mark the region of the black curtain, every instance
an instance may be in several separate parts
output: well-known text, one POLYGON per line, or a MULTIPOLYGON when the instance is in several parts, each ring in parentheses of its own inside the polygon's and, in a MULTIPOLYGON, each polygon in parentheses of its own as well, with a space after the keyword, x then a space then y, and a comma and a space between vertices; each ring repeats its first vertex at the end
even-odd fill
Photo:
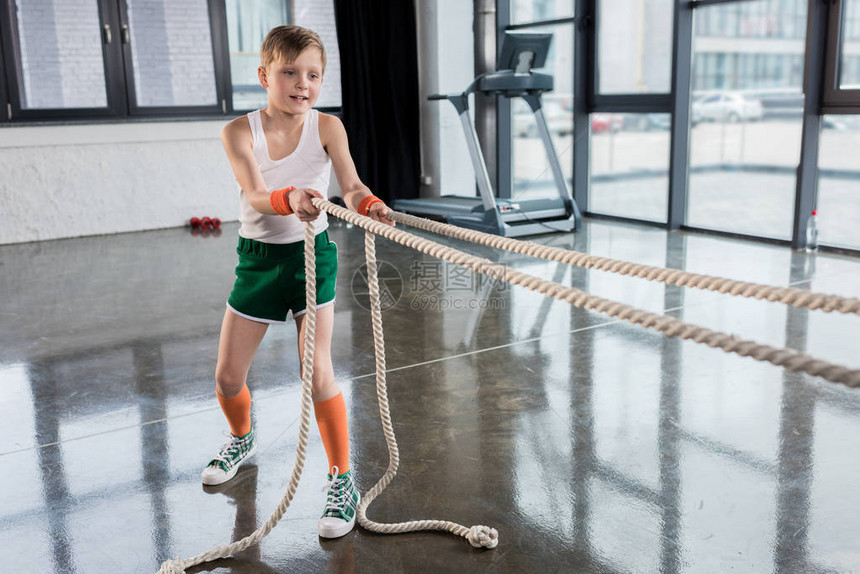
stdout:
POLYGON ((375 195, 387 202, 397 198, 414 198, 419 196, 420 161, 419 110, 417 43, 414 2, 401 0, 334 0, 334 5, 341 64, 343 122, 349 139, 350 148, 359 176, 375 195))

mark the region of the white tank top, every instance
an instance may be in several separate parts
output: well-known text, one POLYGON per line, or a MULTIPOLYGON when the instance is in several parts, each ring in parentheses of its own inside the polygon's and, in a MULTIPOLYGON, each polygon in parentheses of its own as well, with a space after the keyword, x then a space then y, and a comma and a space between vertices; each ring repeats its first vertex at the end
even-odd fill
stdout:
MULTIPOLYGON (((327 198, 331 172, 331 160, 321 144, 319 133, 318 110, 312 109, 306 114, 299 142, 295 150, 286 157, 276 160, 271 159, 261 121, 259 110, 247 114, 253 138, 253 151, 269 192, 289 186, 315 189, 327 198)), ((240 187, 240 236, 267 243, 282 244, 303 241, 305 224, 294 215, 283 216, 262 214, 252 207, 245 194, 240 187)), ((315 222, 315 231, 317 235, 328 228, 326 212, 322 212, 315 222)))

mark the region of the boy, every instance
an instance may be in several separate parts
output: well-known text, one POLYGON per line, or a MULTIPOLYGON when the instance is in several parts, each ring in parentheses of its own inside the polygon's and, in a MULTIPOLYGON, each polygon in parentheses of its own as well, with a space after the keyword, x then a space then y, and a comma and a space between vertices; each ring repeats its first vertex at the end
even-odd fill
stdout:
POLYGON ((216 374, 216 395, 231 429, 231 439, 202 472, 203 484, 220 484, 234 477, 239 466, 257 450, 250 418, 251 397, 245 381, 254 355, 270 323, 284 323, 292 310, 298 333, 300 365, 303 352, 305 299, 303 242, 305 222, 314 221, 316 235, 317 304, 313 388, 314 411, 328 459, 329 485, 325 509, 317 527, 321 538, 341 537, 353 529, 359 497, 349 465, 349 442, 345 402, 334 378, 330 348, 333 327, 337 248, 327 237, 327 217, 310 202, 313 197, 325 198, 332 166, 347 207, 387 224, 389 209, 361 183, 350 155, 345 131, 339 119, 312 109, 320 93, 326 61, 324 46, 315 32, 296 26, 282 26, 272 29, 263 41, 258 78, 268 95, 268 107, 231 121, 223 130, 221 139, 240 189, 239 261, 234 285, 222 323, 216 374))

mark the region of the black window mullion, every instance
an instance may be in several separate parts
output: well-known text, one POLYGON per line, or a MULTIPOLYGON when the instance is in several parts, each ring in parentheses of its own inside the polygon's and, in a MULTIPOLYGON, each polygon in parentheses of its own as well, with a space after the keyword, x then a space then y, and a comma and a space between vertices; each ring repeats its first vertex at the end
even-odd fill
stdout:
POLYGON ((210 25, 215 69, 217 99, 222 108, 222 114, 233 114, 232 82, 229 60, 229 48, 226 11, 226 3, 222 0, 209 0, 210 25))
POLYGON ((610 95, 594 94, 592 98, 592 104, 589 111, 593 112, 618 113, 669 113, 671 109, 671 92, 662 94, 614 94, 610 95))
POLYGON ((599 60, 599 41, 598 37, 599 33, 600 13, 600 0, 588 0, 588 22, 586 23, 588 27, 588 56, 589 60, 587 89, 588 93, 587 103, 589 112, 593 110, 593 106, 599 94, 600 85, 599 78, 600 71, 599 60))
POLYGON ((841 9, 841 3, 838 10, 831 9, 828 15, 825 65, 824 76, 824 87, 822 94, 825 102, 829 103, 833 101, 834 94, 837 89, 838 63, 840 48, 840 17, 839 12, 841 9))
POLYGON ((115 0, 99 0, 100 22, 102 26, 102 41, 108 105, 119 116, 128 116, 128 108, 125 96, 125 83, 123 77, 123 67, 119 19, 115 0), (110 42, 107 42, 105 28, 110 32, 110 42))
POLYGON ((828 70, 822 70, 822 46, 826 40, 825 6, 810 1, 808 15, 803 86, 805 92, 801 141, 801 153, 797 174, 791 244, 793 248, 798 249, 806 246, 805 232, 808 220, 817 201, 819 146, 821 128, 820 101, 821 94, 816 88, 821 85, 822 77, 828 70))
POLYGON ((594 60, 594 29, 593 4, 592 0, 575 0, 575 13, 576 21, 573 38, 574 52, 573 90, 574 94, 573 141, 575 142, 573 152, 573 197, 582 213, 589 212, 590 161, 589 108, 593 96, 592 67, 594 60))
POLYGON ((4 115, 7 119, 21 118, 20 88, 21 77, 20 68, 21 57, 15 40, 17 36, 17 20, 12 0, 0 0, 5 17, 0 19, 0 27, 3 31, 0 35, 3 45, 6 93, 6 105, 7 109, 4 115))
POLYGON ((690 133, 689 128, 691 112, 693 40, 694 18, 695 12, 690 5, 677 2, 673 16, 673 41, 671 101, 671 124, 667 229, 679 229, 686 223, 686 217, 689 182, 688 178, 690 159, 690 133))
MULTIPOLYGON (((9 69, 11 63, 6 57, 7 51, 4 47, 5 39, 8 35, 7 31, 0 24, 0 103, 2 103, 2 110, 0 110, 0 123, 4 123, 10 121, 11 104, 10 103, 6 77, 6 70, 9 69)), ((7 10, 6 2, 0 0, 0 14, 5 14, 7 10)), ((8 19, 4 18, 1 20, 5 21, 8 19)))
MULTIPOLYGON (((138 111, 136 89, 134 78, 133 61, 131 46, 131 42, 125 42, 122 36, 123 26, 129 27, 128 7, 125 0, 115 0, 118 20, 117 25, 118 35, 120 40, 119 45, 121 50, 122 72, 122 76, 124 80, 124 97, 126 101, 126 107, 128 115, 135 115, 138 111)), ((131 35, 130 28, 127 34, 131 35)))
MULTIPOLYGON (((495 147, 496 156, 493 160, 496 168, 496 196, 500 198, 512 198, 514 190, 512 148, 511 143, 512 136, 511 121, 511 104, 509 98, 500 98, 494 97, 495 103, 496 138, 495 147)), ((496 32, 494 61, 498 62, 505 32, 510 25, 511 17, 511 10, 510 3, 506 2, 496 6, 496 32)))
POLYGON ((575 22, 575 17, 564 17, 562 18, 558 18, 546 20, 531 21, 522 23, 512 24, 507 24, 502 27, 506 31, 510 31, 531 28, 564 24, 573 23, 575 22))

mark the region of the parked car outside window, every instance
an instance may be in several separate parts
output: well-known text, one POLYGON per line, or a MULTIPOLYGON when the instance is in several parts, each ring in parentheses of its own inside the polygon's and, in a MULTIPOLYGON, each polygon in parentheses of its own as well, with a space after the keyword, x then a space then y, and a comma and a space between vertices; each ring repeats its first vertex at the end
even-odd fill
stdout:
POLYGON ((704 121, 736 122, 747 121, 760 121, 764 115, 761 101, 753 96, 735 93, 714 93, 700 98, 692 104, 694 115, 704 121))
POLYGON ((619 114, 605 113, 596 113, 591 115, 591 130, 593 134, 597 134, 601 133, 610 132, 614 133, 620 131, 624 126, 624 120, 623 115, 619 114))

